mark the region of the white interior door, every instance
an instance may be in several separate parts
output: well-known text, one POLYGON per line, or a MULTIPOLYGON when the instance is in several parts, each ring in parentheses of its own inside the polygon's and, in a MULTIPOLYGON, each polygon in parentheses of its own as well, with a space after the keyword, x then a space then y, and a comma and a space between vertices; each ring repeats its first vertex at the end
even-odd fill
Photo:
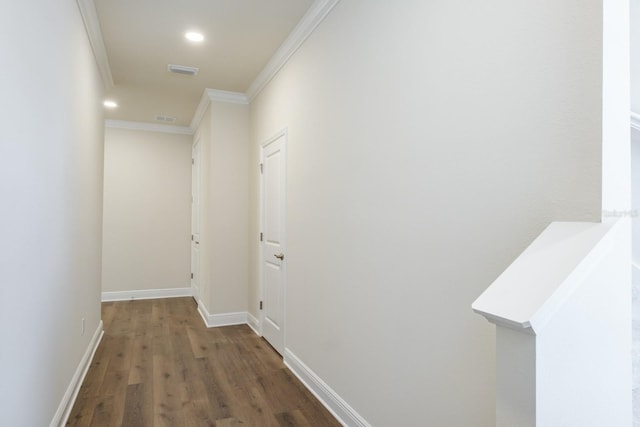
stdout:
POLYGON ((199 140, 196 140, 192 148, 192 217, 191 264, 191 282, 192 294, 195 300, 199 303, 200 294, 199 290, 200 276, 200 186, 200 147, 199 140))
POLYGON ((261 260, 262 306, 261 316, 263 336, 276 350, 282 354, 284 350, 285 335, 285 268, 286 264, 285 249, 286 236, 285 221, 286 159, 286 132, 283 132, 269 142, 262 146, 261 160, 262 180, 262 223, 261 260))

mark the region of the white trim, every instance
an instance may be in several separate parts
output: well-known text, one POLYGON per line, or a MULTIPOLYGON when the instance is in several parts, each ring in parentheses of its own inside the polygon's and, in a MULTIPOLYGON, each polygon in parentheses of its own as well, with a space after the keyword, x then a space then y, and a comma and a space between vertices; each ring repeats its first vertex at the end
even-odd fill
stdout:
MULTIPOLYGON (((312 5, 268 62, 249 87, 246 93, 233 92, 210 89, 205 89, 203 95, 190 124, 190 128, 184 127, 149 124, 144 123, 140 126, 133 127, 116 125, 110 126, 131 129, 184 134, 191 135, 198 127, 211 100, 241 104, 248 104, 259 94, 327 16, 340 0, 316 0, 312 5)), ((76 0, 105 88, 109 89, 115 86, 95 6, 94 0, 76 0)), ((123 121, 108 121, 112 122, 127 123, 123 121)))
POLYGON ((89 343, 89 344, 76 370, 50 425, 52 427, 60 427, 66 425, 70 414, 73 407, 82 384, 104 333, 102 320, 101 320, 89 343))
POLYGON ((309 390, 329 411, 343 426, 352 427, 370 427, 372 426, 315 373, 288 349, 285 349, 284 358, 284 363, 309 390))
POLYGON ((636 113, 632 111, 630 114, 631 125, 631 129, 632 128, 636 130, 640 130, 640 114, 636 113))
POLYGON ((204 304, 200 301, 198 301, 198 311, 203 319, 205 325, 209 328, 236 325, 247 324, 247 312, 240 312, 216 314, 210 314, 204 304))
POLYGON ((225 102, 228 103, 247 105, 249 102, 247 97, 244 93, 234 92, 212 89, 206 89, 207 95, 211 101, 225 102))
POLYGON ((191 133, 195 133, 200 125, 206 111, 212 101, 222 102, 235 104, 248 105, 249 101, 247 97, 244 93, 219 90, 206 88, 203 92, 200 102, 193 117, 190 125, 191 133))
POLYGON ((190 282, 190 286, 192 290, 192 295, 196 301, 200 301, 201 269, 200 239, 201 233, 198 233, 198 244, 194 243, 195 229, 201 231, 201 217, 202 211, 201 206, 202 182, 201 178, 202 172, 202 145, 200 145, 200 133, 193 140, 192 146, 191 185, 192 199, 191 220, 190 229, 191 233, 190 250, 191 277, 190 282))
POLYGON ((211 102, 207 89, 205 89, 202 94, 201 99, 192 119, 190 126, 192 132, 196 132, 202 120, 207 109, 211 102))
POLYGON ((113 87, 114 83, 99 22, 95 5, 94 0, 76 0, 80 13, 84 22, 87 35, 93 51, 97 66, 98 66, 105 88, 109 89, 113 87))
POLYGON ((247 323, 250 328, 259 336, 262 336, 261 329, 261 325, 259 320, 250 313, 247 313, 247 323))
POLYGON ((186 297, 192 296, 192 290, 190 286, 185 288, 156 289, 144 290, 123 291, 107 292, 102 292, 102 302, 131 300, 142 299, 158 299, 163 298, 186 297))
POLYGON ((246 93, 247 98, 251 101, 257 96, 300 47, 326 17, 340 0, 316 0, 282 44, 274 54, 260 73, 249 87, 246 93))
POLYGON ((165 133, 187 135, 192 135, 193 131, 190 127, 182 126, 177 126, 158 124, 140 122, 119 120, 105 120, 105 126, 111 128, 115 128, 142 131, 165 133))
POLYGON ((473 311, 483 316, 492 323, 531 334, 540 334, 554 315, 580 286, 593 270, 613 249, 616 230, 626 222, 622 220, 613 220, 599 223, 591 222, 552 222, 472 304, 473 311))
POLYGON ((208 311, 203 303, 199 298, 197 302, 198 308, 198 312, 201 316, 206 327, 210 327, 208 323, 209 314, 208 311))

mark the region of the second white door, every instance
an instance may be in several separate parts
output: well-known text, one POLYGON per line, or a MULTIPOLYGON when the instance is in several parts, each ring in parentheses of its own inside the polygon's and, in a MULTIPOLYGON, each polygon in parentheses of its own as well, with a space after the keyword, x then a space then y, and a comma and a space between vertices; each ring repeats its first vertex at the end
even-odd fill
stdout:
POLYGON ((194 299, 199 303, 200 265, 200 180, 200 145, 197 139, 192 148, 192 217, 191 256, 191 286, 194 299))
POLYGON ((264 338, 279 352, 283 355, 285 338, 285 288, 286 248, 285 210, 286 202, 286 132, 282 132, 262 147, 261 157, 262 183, 262 243, 261 258, 262 292, 263 296, 262 305, 262 326, 264 338))

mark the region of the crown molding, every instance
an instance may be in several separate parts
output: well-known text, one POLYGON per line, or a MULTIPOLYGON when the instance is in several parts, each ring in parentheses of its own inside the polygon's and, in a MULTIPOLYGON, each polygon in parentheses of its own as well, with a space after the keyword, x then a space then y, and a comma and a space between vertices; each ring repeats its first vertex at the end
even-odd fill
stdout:
POLYGON ((248 105, 249 101, 246 95, 239 92, 235 92, 211 89, 204 89, 200 102, 192 119, 190 126, 193 135, 199 126, 210 103, 214 101, 235 104, 248 105))
POLYGON ((209 105, 213 101, 241 104, 249 104, 264 88, 313 32, 340 0, 316 0, 287 38, 274 54, 263 69, 250 86, 246 93, 233 92, 211 89, 205 89, 190 125, 193 134, 200 124, 209 105))
POLYGON ((249 87, 245 93, 250 103, 266 86, 313 32, 340 0, 316 0, 293 30, 274 54, 260 73, 249 87))
MULTIPOLYGON (((189 127, 183 127, 111 120, 104 121, 108 127, 185 134, 193 134, 202 120, 207 108, 212 101, 225 102, 239 104, 248 104, 259 94, 327 16, 340 0, 316 0, 268 62, 245 93, 233 92, 210 89, 205 89, 189 127)), ((114 83, 95 6, 94 0, 76 0, 85 25, 86 30, 105 88, 109 89, 114 87, 114 83)))
POLYGON ((640 114, 631 111, 630 115, 631 123, 631 128, 635 129, 640 131, 640 114))
POLYGON ((114 83, 99 22, 95 5, 94 0, 76 0, 78 6, 84 23, 87 35, 93 51, 97 66, 98 66, 105 88, 109 89, 113 87, 114 83))
POLYGON ((208 93, 208 89, 204 89, 201 99, 190 124, 190 129, 194 132, 197 130, 211 101, 208 93))
POLYGON ((247 96, 243 93, 211 89, 204 90, 211 101, 215 101, 222 102, 238 104, 243 104, 245 105, 249 103, 247 96))
POLYGON ((192 135, 193 131, 190 127, 182 126, 175 126, 140 122, 117 120, 105 120, 105 127, 142 131, 187 135, 192 135))

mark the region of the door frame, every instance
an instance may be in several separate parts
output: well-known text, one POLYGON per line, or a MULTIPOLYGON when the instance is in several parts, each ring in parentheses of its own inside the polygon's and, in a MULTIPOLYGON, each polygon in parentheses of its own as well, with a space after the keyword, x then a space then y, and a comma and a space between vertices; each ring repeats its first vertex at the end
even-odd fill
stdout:
POLYGON ((197 183, 198 200, 197 213, 195 216, 197 219, 197 227, 199 231, 198 239, 201 241, 201 200, 202 178, 201 164, 202 148, 200 135, 196 135, 192 144, 192 151, 191 155, 192 161, 192 186, 191 190, 192 200, 191 206, 192 210, 190 256, 191 254, 191 272, 194 277, 190 280, 190 285, 192 296, 197 304, 201 306, 201 287, 200 278, 201 264, 200 247, 198 247, 198 262, 194 264, 194 252, 193 248, 194 242, 194 199, 194 190, 193 186, 194 178, 197 183), (196 161, 194 154, 197 146, 198 161, 196 176, 194 177, 193 169, 196 161), (194 280, 197 281, 197 287, 194 287, 194 280), (196 267, 198 271, 195 271, 196 267))
MULTIPOLYGON (((264 175, 262 169, 264 162, 264 154, 266 147, 280 138, 284 137, 283 145, 285 158, 285 167, 283 172, 284 186, 283 193, 285 209, 282 213, 284 228, 284 237, 282 245, 283 251, 287 256, 287 220, 286 209, 288 181, 287 180, 288 158, 288 128, 287 126, 260 144, 259 158, 259 179, 260 183, 259 194, 259 233, 262 233, 264 229, 264 221, 265 209, 264 205, 265 199, 264 195, 265 189, 264 175)), ((265 312, 260 307, 260 302, 264 300, 264 292, 265 292, 263 268, 264 248, 263 242, 258 238, 258 244, 259 248, 258 252, 259 256, 258 282, 259 286, 258 293, 259 300, 257 302, 259 310, 259 327, 260 336, 263 336, 263 329, 265 318, 265 312)), ((282 320, 283 342, 283 357, 286 349, 287 313, 287 263, 282 263, 283 286, 282 293, 283 298, 282 303, 283 316, 282 320)))

